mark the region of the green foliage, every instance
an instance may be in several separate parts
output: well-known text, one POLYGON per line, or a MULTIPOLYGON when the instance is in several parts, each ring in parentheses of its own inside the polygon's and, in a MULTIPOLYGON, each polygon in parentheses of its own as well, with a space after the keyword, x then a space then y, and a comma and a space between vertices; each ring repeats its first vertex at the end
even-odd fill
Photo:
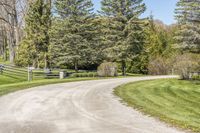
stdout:
POLYGON ((131 73, 140 74, 148 74, 148 64, 149 62, 148 55, 146 54, 142 51, 140 55, 131 60, 131 61, 127 63, 127 72, 131 73))
POLYGON ((173 46, 173 41, 174 43, 173 37, 175 30, 176 26, 168 26, 157 20, 154 20, 152 14, 149 19, 148 24, 145 28, 144 31, 144 39, 143 48, 138 56, 137 56, 129 63, 128 67, 128 71, 130 72, 148 74, 169 74, 172 65, 171 57, 175 57, 173 56, 176 55, 177 51, 173 46))
POLYGON ((143 21, 139 19, 139 16, 146 10, 145 5, 142 0, 138 0, 134 1, 130 0, 126 1, 116 0, 104 0, 100 3, 102 3, 101 13, 107 17, 111 23, 107 26, 108 34, 104 34, 107 36, 105 41, 109 46, 107 50, 108 52, 107 56, 107 60, 116 61, 121 63, 123 75, 127 74, 126 73, 126 65, 128 60, 132 59, 137 55, 138 55, 143 47, 144 39, 144 27, 145 25, 143 21))
POLYGON ((75 69, 77 71, 80 69, 96 70, 99 65, 105 60, 109 62, 116 62, 119 64, 122 74, 126 76, 126 72, 147 74, 149 71, 149 66, 153 61, 154 63, 160 59, 168 60, 175 55, 177 51, 174 47, 175 42, 173 38, 178 27, 177 25, 167 26, 158 20, 154 20, 152 15, 149 20, 147 19, 140 19, 140 15, 144 12, 146 8, 143 0, 102 0, 102 6, 99 15, 94 14, 92 0, 58 0, 54 1, 54 7, 53 11, 56 11, 54 18, 51 23, 51 5, 49 1, 37 0, 31 4, 26 17, 25 34, 24 38, 19 47, 17 54, 16 65, 23 66, 32 65, 36 67, 47 67, 47 66, 59 68, 75 69))
POLYGON ((32 38, 28 38, 24 39, 21 43, 17 52, 17 57, 15 61, 15 64, 18 66, 28 66, 30 64, 34 64, 35 59, 37 58, 37 54, 36 49, 34 44, 33 46, 32 38))
POLYGON ((93 11, 93 5, 91 1, 92 0, 56 0, 55 2, 56 10, 60 17, 64 19, 67 18, 73 18, 78 20, 80 18, 78 17, 85 16, 90 16, 92 11, 93 11))
POLYGON ((95 72, 86 72, 82 73, 74 73, 71 75, 69 76, 74 78, 77 77, 97 77, 99 75, 95 72))
POLYGON ((196 0, 179 0, 177 4, 177 8, 175 12, 176 13, 176 17, 178 21, 179 25, 179 29, 177 33, 176 38, 178 46, 184 50, 188 50, 194 52, 199 52, 200 48, 200 25, 200 17, 199 19, 200 13, 199 9, 200 5, 200 1, 196 0))
POLYGON ((101 13, 106 16, 111 16, 115 17, 120 16, 124 16, 128 19, 131 19, 133 17, 137 18, 145 11, 146 7, 144 3, 143 4, 143 0, 102 0, 101 3, 102 4, 101 13))
POLYGON ((101 47, 100 42, 99 42, 97 37, 99 33, 98 34, 97 24, 93 15, 91 11, 93 5, 90 0, 77 0, 69 2, 67 1, 69 0, 65 0, 63 1, 58 1, 54 4, 56 4, 58 14, 60 15, 53 23, 51 38, 51 57, 53 61, 53 65, 54 64, 58 66, 65 64, 67 64, 70 66, 74 66, 74 70, 78 70, 79 66, 87 67, 87 65, 94 65, 101 61, 102 60, 101 53, 101 47))
POLYGON ((167 66, 172 66, 170 59, 175 55, 177 50, 173 48, 173 37, 175 30, 176 26, 168 26, 157 20, 154 20, 152 15, 151 15, 144 29, 143 36, 143 42, 140 40, 139 44, 140 43, 143 43, 141 49, 140 53, 129 62, 127 66, 127 71, 129 72, 146 74, 150 73, 152 74, 156 74, 160 73, 161 74, 166 74, 168 70, 169 72, 170 67, 167 66), (164 67, 158 68, 157 68, 159 64, 164 67), (164 64, 169 64, 165 67, 164 64), (165 63, 163 62, 168 61, 165 63), (164 71, 165 68, 165 73, 164 71), (162 72, 161 71, 162 68, 162 72))
POLYGON ((146 52, 149 56, 149 58, 154 58, 158 56, 169 57, 175 53, 172 52, 175 52, 175 49, 173 49, 173 37, 171 36, 173 33, 173 31, 170 31, 170 30, 175 27, 169 27, 165 25, 161 22, 159 21, 155 21, 151 15, 149 22, 149 25, 146 31, 147 33, 147 43, 145 47, 146 52))
POLYGON ((200 75, 193 75, 192 78, 192 80, 200 80, 200 75))
POLYGON ((19 49, 18 50, 18 55, 16 63, 19 65, 28 65, 26 64, 34 65, 35 67, 36 63, 38 66, 40 58, 42 57, 42 62, 45 62, 46 66, 47 60, 47 55, 49 44, 49 29, 51 25, 51 3, 48 1, 41 0, 37 0, 33 2, 32 3, 29 8, 26 18, 25 22, 26 22, 25 32, 25 36, 22 41, 19 49))
POLYGON ((10 64, 10 62, 9 61, 5 61, 4 59, 0 57, 0 64, 10 64))

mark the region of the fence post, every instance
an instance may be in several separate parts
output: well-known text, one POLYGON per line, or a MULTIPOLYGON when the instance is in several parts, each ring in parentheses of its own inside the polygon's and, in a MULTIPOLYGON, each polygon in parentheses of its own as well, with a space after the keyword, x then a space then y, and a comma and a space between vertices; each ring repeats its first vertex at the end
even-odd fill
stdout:
POLYGON ((30 77, 29 68, 29 64, 28 66, 28 70, 27 68, 28 76, 28 81, 30 81, 30 77))
POLYGON ((28 64, 28 81, 32 81, 32 71, 29 66, 28 64))
POLYGON ((59 77, 60 79, 64 79, 65 77, 65 72, 64 71, 60 71, 59 73, 59 77))
POLYGON ((4 73, 3 72, 3 67, 4 66, 0 65, 0 74, 4 73))

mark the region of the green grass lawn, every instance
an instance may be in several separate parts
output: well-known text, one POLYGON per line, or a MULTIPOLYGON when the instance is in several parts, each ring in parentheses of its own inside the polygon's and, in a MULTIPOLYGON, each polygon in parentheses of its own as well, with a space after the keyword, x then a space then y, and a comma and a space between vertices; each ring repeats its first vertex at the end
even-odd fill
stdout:
POLYGON ((15 78, 3 75, 0 75, 0 85, 8 84, 20 82, 24 81, 24 79, 20 78, 15 78))
POLYGON ((183 81, 175 79, 163 79, 161 80, 143 81, 129 84, 118 87, 115 91, 115 94, 120 97, 129 105, 145 113, 149 114, 158 118, 161 120, 184 129, 189 129, 195 132, 200 132, 200 82, 183 81))
MULTIPOLYGON (((17 82, 16 80, 16 83, 7 84, 5 83, 9 81, 4 82, 4 84, 0 84, 0 96, 13 92, 20 90, 27 89, 33 87, 44 85, 50 84, 63 83, 71 82, 80 81, 92 80, 103 79, 101 78, 91 78, 87 77, 89 78, 71 78, 60 80, 62 79, 49 79, 37 80, 29 82, 27 81, 26 81, 17 82)), ((2 81, 1 79, 0 81, 2 81)))

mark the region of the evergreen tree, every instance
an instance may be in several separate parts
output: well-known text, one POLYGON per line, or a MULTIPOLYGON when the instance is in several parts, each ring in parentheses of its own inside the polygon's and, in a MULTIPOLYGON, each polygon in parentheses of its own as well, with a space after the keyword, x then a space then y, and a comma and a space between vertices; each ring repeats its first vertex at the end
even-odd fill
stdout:
POLYGON ((127 18, 127 19, 131 19, 133 17, 138 18, 143 12, 144 14, 144 12, 146 8, 144 2, 143 4, 143 0, 104 0, 100 3, 102 4, 101 13, 106 16, 107 16, 111 17, 110 16, 114 17, 123 16, 127 18))
POLYGON ((199 52, 200 50, 200 7, 200 1, 198 0, 179 0, 177 4, 177 8, 175 11, 176 15, 176 19, 178 20, 179 25, 179 29, 177 33, 176 39, 178 44, 179 44, 180 48, 187 50, 189 50, 195 52, 199 52))
POLYGON ((68 64, 72 64, 74 67, 76 71, 78 71, 78 67, 79 65, 84 63, 90 61, 93 50, 91 45, 94 45, 91 43, 92 29, 92 17, 93 19, 92 8, 93 4, 92 4, 91 0, 57 0, 55 4, 56 6, 57 11, 60 17, 57 20, 55 24, 54 22, 54 26, 52 34, 52 44, 51 49, 52 57, 57 64, 57 65, 68 64))
MULTIPOLYGON (((18 58, 17 62, 19 61, 23 62, 25 61, 21 61, 27 58, 27 62, 28 64, 36 66, 37 63, 38 67, 39 67, 40 58, 42 58, 45 68, 48 67, 48 56, 49 38, 49 31, 51 24, 51 1, 47 0, 48 1, 42 0, 36 0, 30 5, 26 18, 25 36, 22 42, 21 43, 18 53, 18 58)), ((26 64, 21 64, 24 65, 28 65, 26 64)))
POLYGON ((121 63, 121 68, 123 75, 126 75, 126 65, 128 60, 132 59, 138 55, 141 51, 143 47, 144 39, 144 24, 139 18, 139 16, 146 10, 145 5, 142 0, 104 0, 100 3, 102 3, 101 13, 109 18, 111 22, 112 23, 108 25, 108 31, 109 29, 110 33, 107 38, 108 44, 109 42, 112 46, 107 50, 111 50, 107 53, 112 53, 114 54, 110 54, 115 60, 121 63))
POLYGON ((77 18, 83 16, 83 17, 90 16, 91 16, 91 14, 93 10, 93 5, 91 1, 92 0, 56 0, 55 4, 57 13, 61 16, 60 17, 64 19, 65 18, 77 18))
POLYGON ((149 18, 147 25, 145 27, 145 42, 143 46, 143 48, 140 54, 135 58, 132 61, 128 67, 128 71, 134 73, 139 73, 148 74, 148 69, 149 63, 155 62, 157 60, 166 59, 166 60, 173 56, 175 52, 175 51, 172 46, 173 42, 173 32, 174 27, 165 25, 161 21, 153 19, 153 15, 152 14, 149 18))
POLYGON ((168 44, 167 43, 167 36, 166 32, 163 27, 158 26, 158 25, 153 18, 153 17, 151 14, 149 21, 149 25, 147 31, 148 36, 147 37, 147 44, 145 48, 146 50, 147 48, 149 58, 155 58, 159 56, 162 56, 164 51, 165 51, 168 44))

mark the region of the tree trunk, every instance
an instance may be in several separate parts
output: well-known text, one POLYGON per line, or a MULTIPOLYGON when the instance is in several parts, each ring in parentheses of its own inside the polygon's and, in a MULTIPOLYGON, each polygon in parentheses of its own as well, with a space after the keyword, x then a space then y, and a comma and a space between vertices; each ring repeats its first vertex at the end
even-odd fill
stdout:
POLYGON ((6 61, 7 61, 7 38, 8 37, 4 36, 3 45, 3 60, 6 61))
POLYGON ((36 57, 37 66, 38 70, 40 68, 40 64, 39 57, 36 57))
POLYGON ((13 16, 14 21, 13 19, 14 23, 13 24, 14 28, 13 26, 14 30, 15 36, 15 41, 16 49, 18 49, 20 40, 20 36, 19 33, 20 35, 19 30, 18 18, 17 14, 16 3, 14 3, 15 5, 13 7, 14 10, 12 11, 14 11, 13 16))
POLYGON ((126 61, 124 60, 122 60, 121 64, 122 62, 121 66, 122 64, 122 76, 126 76, 126 61))
POLYGON ((11 44, 9 47, 9 59, 11 64, 14 64, 15 56, 15 47, 11 44))
POLYGON ((74 63, 75 71, 78 72, 78 61, 76 59, 74 63))
POLYGON ((1 53, 3 57, 3 60, 6 61, 7 61, 7 42, 8 44, 7 40, 8 42, 7 38, 7 34, 5 33, 7 33, 5 27, 3 26, 1 27, 2 33, 1 32, 2 38, 1 37, 2 42, 1 50, 3 50, 1 52, 3 53, 1 53))
POLYGON ((10 26, 9 41, 9 59, 11 64, 14 64, 15 56, 16 52, 15 54, 16 48, 15 50, 16 45, 15 34, 15 29, 11 26, 10 26))
POLYGON ((44 59, 45 67, 44 65, 45 69, 49 68, 49 60, 47 52, 45 52, 44 59))

